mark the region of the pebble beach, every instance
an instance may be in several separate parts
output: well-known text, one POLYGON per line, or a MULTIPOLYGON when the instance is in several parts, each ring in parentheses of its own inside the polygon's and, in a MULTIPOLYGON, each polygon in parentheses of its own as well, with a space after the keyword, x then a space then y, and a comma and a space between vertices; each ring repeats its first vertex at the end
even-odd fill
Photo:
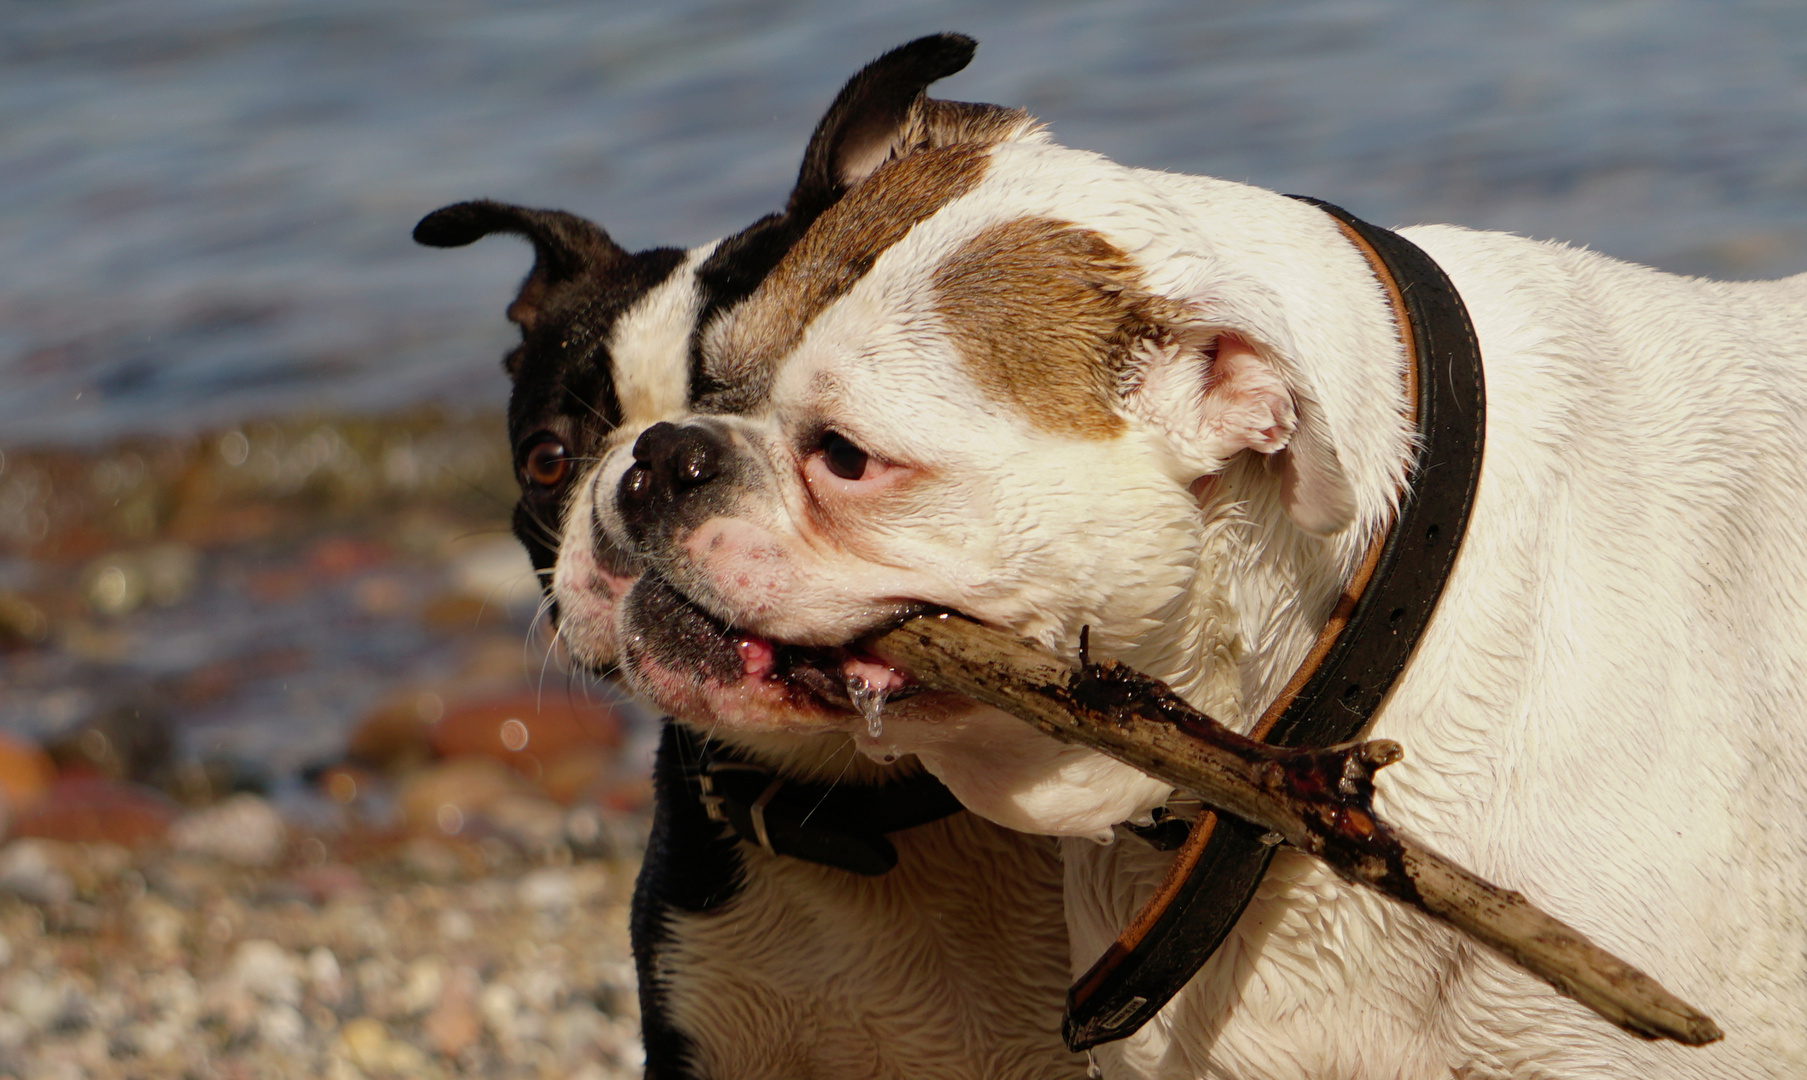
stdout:
POLYGON ((513 488, 494 420, 424 412, 358 420, 297 420, 95 448, 11 453, 0 477, 0 818, 0 1077, 624 1077, 640 1075, 637 1003, 626 910, 647 826, 645 755, 657 723, 603 686, 569 679, 545 640, 531 568, 504 526, 513 488))

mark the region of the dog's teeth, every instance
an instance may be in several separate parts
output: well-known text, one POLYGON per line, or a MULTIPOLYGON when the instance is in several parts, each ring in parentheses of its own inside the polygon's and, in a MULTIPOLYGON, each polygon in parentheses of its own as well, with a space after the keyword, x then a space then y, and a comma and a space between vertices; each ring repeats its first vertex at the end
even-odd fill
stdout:
POLYGON ((887 688, 873 685, 865 676, 858 674, 849 674, 846 679, 847 696, 866 721, 868 736, 875 740, 882 737, 883 727, 882 713, 888 693, 887 688))

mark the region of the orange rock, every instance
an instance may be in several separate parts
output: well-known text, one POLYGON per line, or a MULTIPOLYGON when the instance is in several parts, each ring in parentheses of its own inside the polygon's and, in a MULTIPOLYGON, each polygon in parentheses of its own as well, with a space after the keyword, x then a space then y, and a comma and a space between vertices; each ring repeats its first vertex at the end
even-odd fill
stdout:
POLYGON ((433 730, 433 745, 446 757, 464 754, 482 755, 504 762, 529 779, 538 781, 563 759, 580 751, 588 754, 615 749, 621 741, 620 721, 606 705, 574 701, 562 693, 537 699, 531 694, 451 706, 433 730))
POLYGON ((398 800, 404 819, 413 832, 428 835, 454 836, 462 832, 467 823, 507 796, 523 793, 527 787, 521 778, 497 760, 485 756, 467 755, 448 759, 409 775, 402 780, 398 800))
POLYGON ((575 747, 546 763, 540 784, 550 798, 564 804, 572 804, 588 793, 599 788, 612 776, 615 765, 615 755, 612 750, 597 746, 575 747))
POLYGON ((16 815, 29 811, 42 799, 55 778, 55 768, 49 757, 37 746, 0 733, 0 796, 11 813, 16 815))
POLYGON ((482 988, 481 981, 476 972, 468 966, 454 967, 446 977, 443 988, 436 1004, 423 1022, 422 1031, 431 1047, 444 1057, 454 1058, 476 1042, 481 1035, 483 1026, 478 1007, 478 996, 482 988))
POLYGON ((431 723, 443 714, 444 708, 435 694, 421 693, 400 696, 382 704, 358 722, 348 741, 347 752, 350 758, 374 768, 393 771, 416 766, 437 756, 431 723))
POLYGON ((180 807, 155 791, 134 784, 100 778, 62 778, 51 785, 37 805, 18 819, 12 835, 35 837, 70 842, 109 843, 131 848, 148 846, 162 842, 180 807))

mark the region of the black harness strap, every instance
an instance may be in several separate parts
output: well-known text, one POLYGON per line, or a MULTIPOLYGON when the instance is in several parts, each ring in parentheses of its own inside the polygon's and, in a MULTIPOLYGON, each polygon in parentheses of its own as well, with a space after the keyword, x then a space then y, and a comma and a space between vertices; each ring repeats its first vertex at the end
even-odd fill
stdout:
POLYGON ((711 820, 728 826, 739 839, 770 852, 869 876, 883 875, 896 865, 897 851, 885 835, 948 817, 963 808, 948 789, 926 772, 882 784, 824 783, 794 780, 748 758, 722 743, 708 740, 680 724, 672 723, 686 764, 685 779, 711 820))
MULTIPOLYGON (((1252 733, 1282 746, 1331 745, 1359 736, 1405 666, 1437 603, 1463 538, 1479 475, 1484 433, 1484 386, 1479 349, 1463 303, 1442 269, 1413 243, 1319 200, 1294 196, 1327 212, 1366 256, 1393 299, 1396 322, 1409 351, 1408 402, 1414 400, 1420 447, 1395 524, 1371 549, 1306 661, 1252 733)), ((1237 819, 1208 812, 1198 817, 1157 892, 1103 957, 1070 988, 1063 1032, 1070 1049, 1081 1050, 1131 1035, 1166 1004, 1217 949, 1252 898, 1275 849, 1261 842, 1262 830, 1237 819)))

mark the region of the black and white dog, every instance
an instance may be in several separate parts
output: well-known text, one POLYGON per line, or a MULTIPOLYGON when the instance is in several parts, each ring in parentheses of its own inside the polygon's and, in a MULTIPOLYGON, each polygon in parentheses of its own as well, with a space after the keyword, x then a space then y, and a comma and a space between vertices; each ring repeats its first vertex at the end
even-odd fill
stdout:
MULTIPOLYGON (((656 820, 635 899, 633 935, 640 976, 648 1078, 930 1077, 963 1080, 1077 1077, 1085 1063, 1064 1049, 1058 1032, 1069 963, 1057 846, 965 813, 913 762, 873 763, 842 732, 774 738, 716 727, 708 702, 687 702, 672 710, 693 726, 669 725, 656 765, 656 820)), ((785 209, 718 243, 627 253, 593 223, 570 214, 480 201, 449 206, 426 217, 414 232, 420 243, 450 248, 502 231, 531 240, 536 262, 507 313, 523 336, 504 364, 514 381, 508 421, 522 493, 514 525, 552 595, 559 642, 582 665, 600 672, 649 649, 673 669, 721 663, 711 645, 720 633, 666 593, 632 588, 646 569, 643 557, 599 528, 594 465, 626 450, 652 425, 685 416, 722 388, 699 364, 701 336, 747 298, 822 214, 887 163, 951 145, 1040 140, 1039 128, 1020 110, 928 99, 924 88, 968 63, 974 43, 959 35, 935 35, 888 52, 850 80, 816 128, 785 209)), ((733 655, 734 666, 765 661, 733 655)))

